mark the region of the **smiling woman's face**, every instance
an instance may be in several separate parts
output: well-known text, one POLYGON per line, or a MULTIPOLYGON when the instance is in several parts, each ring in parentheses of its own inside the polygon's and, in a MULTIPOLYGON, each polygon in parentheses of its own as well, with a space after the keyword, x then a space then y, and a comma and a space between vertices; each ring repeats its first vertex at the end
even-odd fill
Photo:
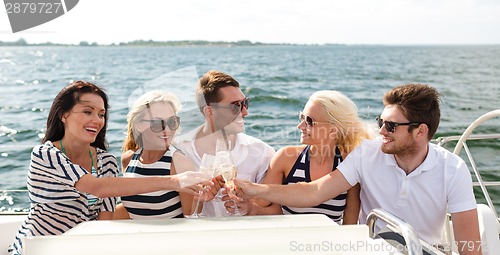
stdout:
POLYGON ((169 119, 176 116, 173 108, 170 103, 163 102, 159 102, 150 104, 149 111, 147 107, 142 118, 137 124, 136 127, 139 132, 142 136, 142 144, 144 149, 151 150, 163 150, 167 149, 171 142, 175 134, 176 130, 171 130, 167 124, 169 121, 169 119), (151 129, 151 121, 161 122, 163 120, 164 122, 164 130, 151 129))
POLYGON ((104 101, 99 95, 91 93, 86 93, 81 96, 79 102, 75 104, 71 110, 63 115, 61 120, 64 124, 65 128, 65 135, 66 139, 82 140, 87 143, 93 143, 101 129, 102 129, 105 123, 105 112, 104 101))

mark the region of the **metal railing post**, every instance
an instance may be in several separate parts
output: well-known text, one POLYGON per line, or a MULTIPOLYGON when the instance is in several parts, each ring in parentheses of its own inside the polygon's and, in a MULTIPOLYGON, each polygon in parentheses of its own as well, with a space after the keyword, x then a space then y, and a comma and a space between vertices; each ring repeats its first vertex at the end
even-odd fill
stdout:
POLYGON ((375 233, 376 220, 378 219, 382 220, 388 224, 398 229, 403 237, 406 243, 406 248, 408 252, 408 255, 422 255, 422 247, 420 241, 417 236, 412 226, 390 213, 384 210, 380 209, 374 209, 367 215, 367 224, 369 228, 369 237, 374 238, 376 234, 375 233))

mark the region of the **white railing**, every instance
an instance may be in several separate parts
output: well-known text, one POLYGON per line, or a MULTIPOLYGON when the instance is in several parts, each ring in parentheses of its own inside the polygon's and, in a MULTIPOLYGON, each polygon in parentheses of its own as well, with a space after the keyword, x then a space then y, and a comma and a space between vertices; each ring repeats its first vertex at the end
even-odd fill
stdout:
POLYGON ((483 123, 488 120, 500 116, 500 109, 496 109, 498 110, 491 111, 481 116, 471 123, 461 136, 455 136, 441 137, 435 140, 439 146, 443 146, 447 143, 451 141, 458 141, 453 151, 453 154, 460 155, 462 148, 464 150, 470 163, 472 169, 476 177, 477 182, 473 182, 473 186, 478 186, 480 187, 487 202, 489 207, 493 209, 496 217, 498 220, 498 214, 486 187, 489 186, 500 186, 500 181, 491 181, 485 182, 482 177, 475 161, 467 145, 467 141, 474 140, 485 140, 500 139, 500 134, 472 134, 475 129, 483 123))

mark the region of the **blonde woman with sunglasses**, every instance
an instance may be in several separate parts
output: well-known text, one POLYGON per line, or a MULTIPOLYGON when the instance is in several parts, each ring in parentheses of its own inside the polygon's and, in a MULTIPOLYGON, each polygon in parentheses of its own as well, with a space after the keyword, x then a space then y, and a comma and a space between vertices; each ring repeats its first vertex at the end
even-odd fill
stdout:
MULTIPOLYGON (((361 144, 362 140, 373 137, 366 125, 359 118, 356 105, 348 98, 340 92, 328 90, 322 90, 311 95, 303 110, 299 114, 299 123, 297 127, 301 133, 301 146, 286 146, 277 151, 271 162, 266 176, 263 183, 268 184, 284 184, 313 181, 327 175, 336 169, 339 163, 356 147, 361 144)), ((347 191, 316 206, 302 208, 272 204, 262 200, 253 205, 251 214, 295 214, 312 213, 323 214, 340 224, 357 224, 360 209, 359 184, 347 191)))
MULTIPOLYGON (((124 142, 123 154, 121 160, 124 177, 137 177, 141 178, 153 176, 167 176, 174 175, 186 169, 196 169, 190 160, 174 147, 171 142, 180 125, 180 118, 177 114, 181 106, 179 99, 173 94, 159 90, 148 92, 137 99, 127 116, 128 126, 127 136, 124 142)), ((180 218, 191 214, 192 195, 172 190, 164 190, 148 193, 121 197, 122 204, 118 205, 113 219, 157 219, 180 218)))

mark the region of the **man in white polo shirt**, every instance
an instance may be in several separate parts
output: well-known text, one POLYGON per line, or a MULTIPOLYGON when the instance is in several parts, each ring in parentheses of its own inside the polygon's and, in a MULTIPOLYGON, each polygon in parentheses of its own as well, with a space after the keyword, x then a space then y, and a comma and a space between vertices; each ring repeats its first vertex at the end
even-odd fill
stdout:
POLYGON ((385 107, 380 117, 377 118, 381 139, 373 141, 366 140, 346 157, 338 167, 339 171, 334 171, 328 175, 313 182, 290 185, 258 185, 239 180, 235 180, 240 189, 239 195, 243 197, 257 197, 288 206, 303 207, 316 205, 347 190, 358 183, 362 184, 360 196, 362 211, 360 215, 360 223, 365 223, 367 214, 373 209, 381 208, 397 216, 412 226, 420 238, 432 245, 442 244, 446 211, 451 213, 455 238, 460 254, 481 254, 480 239, 475 197, 473 193, 470 173, 465 163, 461 158, 442 148, 429 142, 437 130, 440 121, 439 94, 434 88, 420 84, 409 84, 392 89, 384 95, 383 101, 385 107))

